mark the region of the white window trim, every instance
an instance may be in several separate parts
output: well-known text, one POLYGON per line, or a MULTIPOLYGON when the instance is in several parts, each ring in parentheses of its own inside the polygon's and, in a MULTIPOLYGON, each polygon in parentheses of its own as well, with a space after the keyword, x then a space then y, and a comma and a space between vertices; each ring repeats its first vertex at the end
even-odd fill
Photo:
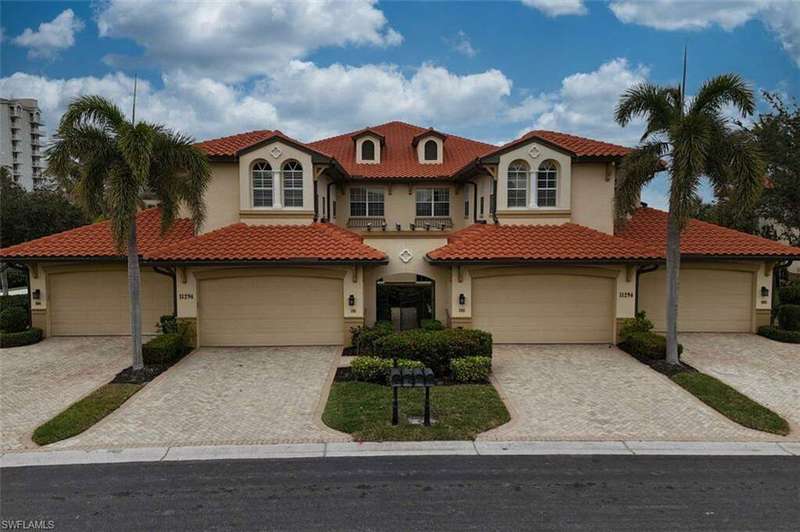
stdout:
POLYGON ((355 186, 348 189, 347 199, 348 199, 348 211, 349 218, 362 218, 385 217, 386 207, 386 194, 384 188, 382 187, 355 186), (365 205, 366 215, 352 215, 352 191, 355 189, 363 189, 365 192, 365 205), (369 195, 370 191, 380 193, 383 199, 383 214, 371 214, 369 211, 369 195))
POLYGON ((447 187, 421 187, 416 189, 415 188, 414 200, 415 198, 414 207, 415 218, 440 218, 445 219, 451 217, 451 198, 450 189, 447 187), (420 203, 417 198, 417 193, 423 190, 431 190, 431 199, 430 203, 431 207, 431 215, 429 216, 417 214, 417 205, 420 203), (447 192, 447 197, 448 215, 435 215, 435 206, 437 203, 442 204, 445 202, 436 202, 434 198, 435 196, 435 190, 443 190, 447 192))
POLYGON ((280 206, 278 199, 276 198, 276 194, 278 191, 276 185, 276 174, 281 174, 273 169, 272 165, 267 161, 262 159, 258 159, 251 164, 249 173, 250 179, 250 204, 251 208, 256 209, 271 210, 280 206), (271 190, 272 194, 272 205, 267 206, 255 204, 255 178, 254 174, 255 168, 260 163, 265 163, 270 169, 269 171, 271 175, 272 187, 270 188, 263 187, 258 190, 271 190))
POLYGON ((549 161, 543 161, 532 175, 531 179, 529 180, 531 189, 533 191, 531 208, 542 210, 559 210, 559 195, 561 172, 558 164, 554 162, 552 163, 555 168, 555 187, 552 189, 548 188, 542 190, 555 190, 555 205, 551 206, 539 206, 538 203, 539 190, 538 183, 538 173, 543 163, 549 161))
POLYGON ((532 171, 531 173, 530 165, 526 163, 527 169, 525 179, 525 204, 521 206, 520 205, 510 206, 509 203, 509 192, 512 190, 524 190, 521 188, 510 189, 509 184, 510 170, 513 163, 520 159, 516 159, 509 164, 506 170, 505 182, 506 188, 506 208, 512 210, 528 210, 531 206, 531 177, 532 171))
POLYGON ((300 162, 294 159, 288 159, 281 163, 279 175, 280 183, 280 194, 283 205, 283 209, 288 210, 303 210, 305 206, 305 170, 300 162), (286 189, 285 184, 286 172, 284 169, 287 164, 295 162, 300 168, 300 174, 301 184, 299 188, 294 187, 289 190, 299 190, 301 194, 301 206, 287 206, 285 201, 286 197, 285 191, 286 189))

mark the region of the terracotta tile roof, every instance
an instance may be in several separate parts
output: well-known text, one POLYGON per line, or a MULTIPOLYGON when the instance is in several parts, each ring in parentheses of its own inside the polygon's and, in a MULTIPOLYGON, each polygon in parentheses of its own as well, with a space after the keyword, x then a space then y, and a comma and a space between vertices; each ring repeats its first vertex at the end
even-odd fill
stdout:
MULTIPOLYGON (((308 147, 309 146, 282 133, 280 130, 257 130, 230 136, 203 141, 195 145, 202 149, 210 158, 219 157, 234 157, 242 150, 271 138, 276 137, 300 146, 308 147)), ((323 155, 328 156, 319 150, 313 150, 323 155)))
MULTIPOLYGON (((0 250, 0 257, 33 258, 50 258, 123 257, 115 248, 112 237, 110 221, 104 221, 47 236, 5 248, 0 250)), ((193 237, 193 227, 190 219, 177 219, 171 229, 165 234, 161 236, 160 225, 160 212, 158 208, 151 208, 138 212, 137 217, 137 239, 140 255, 163 245, 173 244, 193 237)))
MULTIPOLYGON (((792 247, 775 241, 694 219, 691 219, 681 235, 681 251, 683 255, 717 256, 800 257, 800 247, 792 247)), ((644 244, 664 255, 666 250, 666 232, 668 213, 651 208, 639 208, 618 234, 620 237, 644 244)))
POLYGON ((414 138, 428 129, 397 121, 393 121, 366 129, 384 136, 385 144, 381 149, 381 162, 377 164, 356 164, 355 143, 352 137, 355 133, 366 131, 352 132, 309 143, 310 147, 328 153, 338 161, 351 176, 370 178, 448 178, 481 155, 496 150, 496 146, 452 135, 448 135, 444 143, 443 164, 421 164, 418 159, 416 148, 412 145, 414 138))
POLYGON ((627 147, 577 136, 563 133, 543 130, 535 130, 527 133, 521 137, 510 142, 500 147, 498 151, 503 150, 532 139, 538 139, 555 145, 577 157, 621 157, 626 155, 633 150, 627 147))
POLYGON ((144 259, 158 261, 289 261, 294 260, 347 261, 381 261, 386 259, 385 254, 364 244, 358 235, 332 224, 320 223, 301 225, 251 225, 236 223, 177 244, 162 247, 147 254, 144 259))
POLYGON ((656 259, 659 255, 653 249, 641 244, 597 231, 577 224, 568 223, 559 225, 492 225, 475 224, 450 236, 448 244, 427 254, 430 259, 436 261, 488 261, 497 260, 520 261, 577 261, 656 259))

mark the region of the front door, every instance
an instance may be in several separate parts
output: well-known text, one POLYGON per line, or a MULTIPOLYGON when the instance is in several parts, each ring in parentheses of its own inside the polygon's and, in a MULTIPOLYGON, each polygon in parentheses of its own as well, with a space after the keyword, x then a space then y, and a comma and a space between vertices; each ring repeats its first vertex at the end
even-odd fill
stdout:
POLYGON ((378 321, 389 321, 393 323, 396 330, 404 330, 418 328, 422 320, 434 318, 433 281, 420 277, 416 282, 406 283, 385 283, 379 280, 377 286, 377 297, 376 308, 378 321))

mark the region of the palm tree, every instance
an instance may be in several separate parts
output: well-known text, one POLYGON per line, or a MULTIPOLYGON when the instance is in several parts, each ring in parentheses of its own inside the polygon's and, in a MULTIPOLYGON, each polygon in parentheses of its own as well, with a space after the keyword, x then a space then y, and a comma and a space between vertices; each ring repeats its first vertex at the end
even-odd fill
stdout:
POLYGON ((679 364, 677 332, 678 296, 681 233, 697 200, 697 192, 703 175, 708 177, 715 195, 744 212, 755 205, 763 186, 764 167, 754 139, 744 129, 735 129, 724 113, 725 107, 733 107, 744 119, 756 110, 753 92, 738 74, 725 74, 707 80, 690 102, 685 95, 685 78, 682 86, 661 86, 643 83, 628 89, 621 97, 615 112, 615 119, 623 128, 635 117, 645 118, 645 130, 638 147, 622 161, 615 198, 617 219, 621 222, 638 206, 642 187, 652 180, 658 170, 667 170, 669 177, 669 206, 666 259, 667 277, 667 306, 666 313, 667 363, 679 364))
POLYGON ((135 219, 142 193, 148 189, 160 200, 162 234, 172 226, 181 204, 188 206, 195 228, 199 227, 206 215, 203 198, 210 175, 209 164, 204 154, 193 145, 193 139, 157 124, 129 120, 115 104, 99 96, 83 96, 72 101, 59 124, 54 144, 47 151, 48 173, 55 175, 71 175, 76 177, 76 194, 83 208, 93 217, 105 212, 110 217, 113 239, 121 254, 126 249, 130 300, 133 367, 134 371, 143 369, 140 295, 141 283, 135 219))

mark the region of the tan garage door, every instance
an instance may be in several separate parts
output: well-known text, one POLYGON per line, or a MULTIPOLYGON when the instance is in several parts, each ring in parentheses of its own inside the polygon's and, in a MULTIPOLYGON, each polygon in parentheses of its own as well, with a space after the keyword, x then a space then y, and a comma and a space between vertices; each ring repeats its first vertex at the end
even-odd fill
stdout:
POLYGON ((328 345, 341 344, 344 339, 344 329, 342 305, 342 279, 276 276, 206 279, 200 282, 199 307, 200 344, 206 346, 243 346, 328 345))
MULTIPOLYGON (((96 335, 130 335, 130 320, 127 270, 120 269, 111 271, 89 271, 48 274, 50 326, 52 335, 71 336, 96 335)), ((162 315, 173 313, 173 290, 172 281, 169 277, 143 269, 141 298, 142 312, 142 327, 145 334, 157 334, 156 325, 162 315)))
POLYGON ((490 277, 473 279, 473 326, 491 332, 496 343, 604 343, 613 341, 614 292, 615 280, 610 278, 570 275, 553 275, 548 274, 490 277))
MULTIPOLYGON (((680 275, 678 330, 682 332, 748 332, 752 331, 753 299, 753 274, 749 272, 703 269, 682 269, 680 275)), ((666 301, 665 269, 640 275, 639 288, 639 309, 644 310, 655 325, 657 330, 662 331, 666 328, 666 301)))

